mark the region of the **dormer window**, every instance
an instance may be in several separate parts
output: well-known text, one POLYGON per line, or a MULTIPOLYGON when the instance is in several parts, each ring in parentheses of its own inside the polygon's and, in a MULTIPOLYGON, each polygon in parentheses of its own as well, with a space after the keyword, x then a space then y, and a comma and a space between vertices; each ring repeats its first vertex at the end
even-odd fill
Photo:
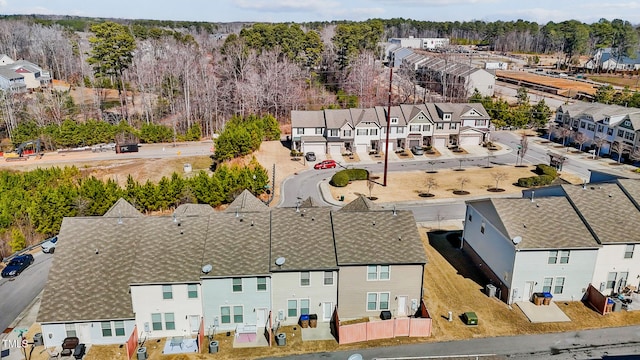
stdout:
POLYGON ((443 120, 451 120, 451 114, 443 114, 443 120))
POLYGON ((393 117, 390 119, 390 123, 392 124, 396 124, 398 123, 398 119, 397 117, 393 117))

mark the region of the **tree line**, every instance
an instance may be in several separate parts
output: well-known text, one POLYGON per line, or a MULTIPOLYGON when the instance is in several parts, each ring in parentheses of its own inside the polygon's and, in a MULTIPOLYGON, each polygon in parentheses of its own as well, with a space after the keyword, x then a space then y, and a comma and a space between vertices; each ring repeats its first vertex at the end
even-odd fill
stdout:
POLYGON ((208 204, 214 207, 231 202, 241 192, 246 189, 257 195, 263 193, 269 180, 266 170, 253 158, 247 167, 220 164, 211 176, 207 172, 201 171, 188 178, 183 178, 175 172, 170 178, 164 177, 156 184, 149 182, 139 183, 129 176, 124 187, 120 187, 114 180, 101 181, 93 176, 85 176, 77 167, 39 169, 26 172, 16 172, 4 171, 0 172, 0 258, 7 256, 47 237, 57 234, 64 217, 83 216, 101 216, 120 198, 124 198, 143 213, 174 210, 179 204, 190 203, 208 204))

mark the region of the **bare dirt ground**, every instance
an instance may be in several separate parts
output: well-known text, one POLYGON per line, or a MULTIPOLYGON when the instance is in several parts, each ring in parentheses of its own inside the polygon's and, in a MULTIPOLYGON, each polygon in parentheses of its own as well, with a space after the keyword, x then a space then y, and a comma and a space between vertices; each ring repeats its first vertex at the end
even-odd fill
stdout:
POLYGON ((534 74, 534 73, 519 71, 496 71, 496 75, 499 76, 522 81, 539 84, 550 87, 556 88, 563 92, 576 91, 594 95, 597 89, 592 85, 588 83, 567 79, 553 77, 534 74))

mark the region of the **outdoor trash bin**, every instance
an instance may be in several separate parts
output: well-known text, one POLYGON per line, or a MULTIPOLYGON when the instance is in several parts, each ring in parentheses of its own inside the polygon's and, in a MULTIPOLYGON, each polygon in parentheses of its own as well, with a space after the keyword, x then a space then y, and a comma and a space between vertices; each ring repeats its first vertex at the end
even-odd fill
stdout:
POLYGON ((218 351, 219 344, 218 341, 210 341, 209 346, 209 353, 217 353, 218 351))
POLYGON ((285 333, 281 333, 276 335, 276 343, 278 346, 282 346, 286 345, 286 335, 285 333))
POLYGON ((535 305, 539 306, 543 304, 544 300, 544 294, 542 293, 534 293, 533 297, 533 301, 535 305))
POLYGON ((475 312, 465 312, 462 317, 463 317, 463 320, 466 325, 476 325, 478 324, 478 320, 477 316, 475 312))
POLYGON ((552 294, 548 292, 544 292, 543 295, 543 305, 549 305, 552 299, 552 294))
POLYGON ((309 315, 305 314, 306 315, 301 315, 300 320, 300 326, 303 328, 308 328, 309 326, 309 315))
POLYGON ((316 328, 317 326, 317 314, 310 314, 309 317, 309 326, 312 328, 316 328))
POLYGON ((607 301, 605 309, 605 313, 609 313, 613 311, 613 308, 614 302, 611 298, 607 298, 607 301))

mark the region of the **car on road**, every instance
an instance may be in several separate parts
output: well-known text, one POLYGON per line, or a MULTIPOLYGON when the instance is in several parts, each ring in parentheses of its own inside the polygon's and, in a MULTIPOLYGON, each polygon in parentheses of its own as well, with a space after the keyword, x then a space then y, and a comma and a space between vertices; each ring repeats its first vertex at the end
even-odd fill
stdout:
POLYGON ((25 255, 20 255, 13 258, 2 271, 1 276, 5 278, 9 277, 13 277, 17 276, 35 261, 31 254, 23 254, 25 255))
POLYGON ((415 145, 411 147, 411 152, 415 155, 424 155, 424 151, 422 147, 423 146, 415 145))
POLYGON ((317 163, 314 165, 314 169, 321 169, 336 168, 337 164, 335 161, 336 160, 324 160, 321 162, 317 163))
POLYGON ((314 152, 307 152, 305 156, 305 157, 307 161, 316 161, 316 156, 314 152))
POLYGON ((54 253, 56 245, 58 238, 57 236, 54 236, 41 244, 42 251, 45 253, 54 253))

